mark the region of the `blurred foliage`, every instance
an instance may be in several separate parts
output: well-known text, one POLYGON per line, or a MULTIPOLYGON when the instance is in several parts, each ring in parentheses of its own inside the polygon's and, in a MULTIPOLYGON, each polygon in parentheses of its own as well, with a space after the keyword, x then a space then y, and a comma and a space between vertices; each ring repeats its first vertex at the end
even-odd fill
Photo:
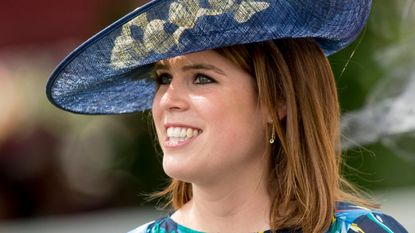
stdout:
POLYGON ((161 164, 162 155, 155 138, 156 137, 154 129, 152 128, 151 117, 148 112, 142 113, 125 115, 121 117, 124 124, 128 125, 130 137, 127 142, 121 138, 114 138, 113 142, 116 146, 117 156, 114 161, 114 168, 123 179, 121 179, 124 183, 122 186, 124 190, 120 190, 121 199, 136 202, 145 203, 149 201, 149 195, 154 192, 162 189, 167 182, 167 178, 164 174, 161 164))
MULTIPOLYGON (((388 48, 407 40, 414 40, 412 27, 405 28, 406 24, 413 24, 405 21, 415 12, 412 0, 407 1, 403 0, 395 1, 375 1, 372 2, 372 9, 367 26, 361 36, 351 45, 346 49, 329 57, 332 67, 337 79, 341 108, 343 113, 349 111, 358 109, 364 105, 368 94, 372 91, 374 86, 382 79, 388 78, 388 71, 380 64, 378 55, 388 48), (348 65, 343 72, 346 62, 348 65)), ((345 171, 347 178, 359 186, 369 190, 386 189, 415 185, 415 160, 409 160, 401 157, 381 144, 373 144, 349 150, 344 153, 345 162, 347 165, 345 171)), ((395 61, 398 66, 400 61, 395 61)))

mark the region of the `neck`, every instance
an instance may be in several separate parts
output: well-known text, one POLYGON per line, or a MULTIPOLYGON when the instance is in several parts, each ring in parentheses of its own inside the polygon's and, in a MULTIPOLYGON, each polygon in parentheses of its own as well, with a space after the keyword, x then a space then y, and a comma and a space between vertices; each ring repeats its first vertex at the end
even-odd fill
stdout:
POLYGON ((264 166, 257 165, 256 169, 242 169, 231 174, 226 177, 222 177, 215 182, 207 184, 207 183, 200 184, 192 183, 193 198, 175 213, 172 217, 175 221, 192 229, 207 232, 256 232, 269 229, 269 217, 271 202, 267 189, 268 177, 268 169, 264 169, 264 166))

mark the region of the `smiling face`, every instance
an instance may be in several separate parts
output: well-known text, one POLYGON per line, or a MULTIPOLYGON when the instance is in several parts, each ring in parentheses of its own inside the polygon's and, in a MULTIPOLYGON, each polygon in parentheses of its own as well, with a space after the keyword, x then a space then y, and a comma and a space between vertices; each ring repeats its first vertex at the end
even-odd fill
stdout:
POLYGON ((263 110, 259 105, 255 88, 255 80, 246 72, 224 57, 213 51, 209 50, 180 56, 162 61, 156 64, 155 71, 159 86, 153 102, 152 113, 158 137, 163 153, 163 168, 168 176, 188 182, 195 183, 211 182, 229 175, 233 175, 239 172, 248 172, 252 169, 263 169, 268 160, 264 158, 266 146, 266 118, 263 110))

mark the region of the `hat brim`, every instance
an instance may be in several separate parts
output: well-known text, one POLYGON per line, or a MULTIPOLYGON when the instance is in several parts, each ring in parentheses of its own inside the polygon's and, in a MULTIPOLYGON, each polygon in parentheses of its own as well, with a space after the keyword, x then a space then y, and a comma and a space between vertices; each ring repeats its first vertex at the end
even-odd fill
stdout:
POLYGON ((153 98, 156 88, 156 84, 151 76, 152 64, 157 61, 188 53, 228 46, 284 38, 314 38, 327 56, 349 45, 358 35, 364 26, 369 14, 371 0, 257 0, 253 1, 241 0, 218 1, 214 3, 203 0, 164 0, 151 2, 131 12, 85 42, 62 61, 52 74, 47 84, 47 97, 56 106, 70 112, 86 114, 116 114, 143 111, 151 108, 153 98))

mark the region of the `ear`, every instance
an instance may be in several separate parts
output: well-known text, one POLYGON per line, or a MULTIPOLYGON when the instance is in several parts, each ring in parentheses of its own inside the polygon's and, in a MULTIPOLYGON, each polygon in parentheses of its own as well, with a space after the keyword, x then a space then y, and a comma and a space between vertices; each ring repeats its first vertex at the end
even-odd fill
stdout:
MULTIPOLYGON (((281 103, 283 104, 279 104, 278 108, 277 112, 278 110, 278 119, 281 120, 285 118, 287 114, 287 107, 285 103, 281 103)), ((267 113, 267 121, 268 123, 272 123, 273 120, 272 119, 269 113, 267 113)))
POLYGON ((279 120, 280 120, 284 119, 287 115, 287 108, 286 103, 282 103, 284 104, 280 104, 278 108, 278 116, 279 120))

